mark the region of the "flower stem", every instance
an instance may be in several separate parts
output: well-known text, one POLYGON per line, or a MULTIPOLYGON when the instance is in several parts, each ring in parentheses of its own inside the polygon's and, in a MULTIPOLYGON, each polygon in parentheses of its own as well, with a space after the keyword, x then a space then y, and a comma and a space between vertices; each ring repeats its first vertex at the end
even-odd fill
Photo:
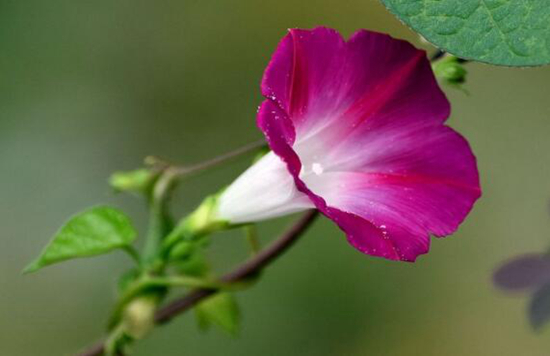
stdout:
POLYGON ((151 156, 146 159, 148 163, 166 168, 167 167, 171 167, 176 175, 180 178, 205 170, 209 169, 229 161, 242 155, 267 147, 266 141, 262 139, 248 144, 234 150, 208 160, 189 166, 181 166, 169 163, 164 160, 157 157, 151 156))
POLYGON ((156 182, 151 193, 150 199, 150 206, 149 229, 143 255, 144 262, 148 264, 155 260, 160 246, 164 238, 170 231, 173 227, 172 221, 168 207, 168 197, 170 192, 174 186, 177 174, 168 167, 160 176, 156 182))

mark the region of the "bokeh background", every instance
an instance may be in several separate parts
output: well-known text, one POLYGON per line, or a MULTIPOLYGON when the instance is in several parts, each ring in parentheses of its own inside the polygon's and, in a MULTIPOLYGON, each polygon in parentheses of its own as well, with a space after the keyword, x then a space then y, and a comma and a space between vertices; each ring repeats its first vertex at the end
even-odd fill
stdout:
MULTIPOLYGON (((101 336, 113 298, 115 278, 131 264, 125 255, 119 252, 106 256, 69 262, 23 277, 20 272, 70 214, 101 202, 126 209, 142 229, 146 215, 143 205, 133 197, 113 194, 105 180, 115 170, 137 168, 145 155, 154 154, 182 163, 197 162, 261 138, 254 124, 261 74, 274 48, 289 27, 331 26, 348 35, 360 27, 381 31, 423 46, 417 37, 374 0, 286 0, 272 1, 238 0, 81 1, 67 0, 1 1, 0 6, 0 232, 0 356, 68 356, 101 336)), ((503 260, 518 253, 545 250, 550 244, 550 220, 547 207, 550 194, 550 106, 549 93, 550 68, 515 69, 469 64, 468 94, 445 87, 454 108, 450 124, 468 138, 479 160, 484 195, 455 236, 433 242, 432 252, 413 264, 388 262, 362 255, 348 245, 342 233, 330 222, 321 219, 290 252, 269 269, 257 286, 239 294, 244 322, 239 338, 232 338, 215 329, 205 335, 197 330, 192 314, 185 314, 138 345, 136 355, 190 356, 201 355, 401 355, 549 355, 550 330, 534 333, 525 318, 526 299, 505 297, 490 284, 492 270, 503 260)), ((179 215, 195 206, 203 196, 230 182, 247 166, 247 158, 189 179, 174 201, 179 215)), ((221 271, 246 257, 246 250, 241 235, 234 233, 216 236, 210 256, 221 271)), ((260 231, 266 242, 292 220, 288 218, 264 224, 260 231)))

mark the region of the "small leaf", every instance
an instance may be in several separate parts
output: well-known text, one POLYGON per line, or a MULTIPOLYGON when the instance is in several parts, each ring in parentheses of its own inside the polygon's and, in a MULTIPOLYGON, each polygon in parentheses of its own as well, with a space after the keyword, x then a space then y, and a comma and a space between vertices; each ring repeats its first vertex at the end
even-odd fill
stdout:
POLYGON ((218 326, 218 327, 232 335, 236 335, 238 331, 240 316, 238 305, 233 295, 229 293, 220 292, 202 302, 195 308, 195 312, 198 324, 201 329, 207 330, 212 325, 218 326))
POLYGON ((446 84, 460 88, 460 85, 464 84, 466 80, 467 71, 464 67, 460 59, 454 56, 450 55, 446 55, 440 59, 433 62, 432 66, 435 76, 446 84))
POLYGON ((70 219, 59 231, 45 248, 37 259, 24 269, 24 273, 33 272, 48 265, 74 258, 92 256, 106 253, 118 248, 123 248, 130 245, 133 241, 137 234, 128 217, 122 212, 116 209, 108 207, 95 207, 78 214, 70 219))
POLYGON ((541 65, 550 63, 550 7, 547 0, 440 0, 382 0, 386 7, 401 20, 429 41, 441 49, 462 58, 500 65, 515 66, 528 66, 541 65))

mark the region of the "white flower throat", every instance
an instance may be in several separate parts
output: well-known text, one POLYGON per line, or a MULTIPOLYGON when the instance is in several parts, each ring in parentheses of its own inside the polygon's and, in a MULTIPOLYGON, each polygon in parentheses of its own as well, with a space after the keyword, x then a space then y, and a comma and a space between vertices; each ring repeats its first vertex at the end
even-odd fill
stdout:
MULTIPOLYGON (((288 170, 286 165, 274 152, 270 152, 250 167, 220 195, 217 214, 219 219, 235 223, 242 223, 258 221, 272 218, 314 208, 313 204, 307 195, 298 191, 295 185, 294 179, 288 170)), ((324 171, 322 165, 318 163, 305 165, 300 177, 313 174, 320 175, 324 171)))

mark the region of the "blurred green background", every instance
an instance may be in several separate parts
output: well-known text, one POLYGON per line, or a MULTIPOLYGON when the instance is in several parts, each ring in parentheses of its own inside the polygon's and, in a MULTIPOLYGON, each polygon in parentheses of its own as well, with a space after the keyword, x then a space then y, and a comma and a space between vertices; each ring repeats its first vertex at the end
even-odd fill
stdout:
MULTIPOLYGON (((0 161, 2 168, 0 191, 0 356, 69 355, 102 336, 105 319, 113 302, 115 278, 131 264, 123 253, 61 264, 25 277, 19 271, 34 258, 66 217, 98 202, 112 204, 128 211, 141 229, 145 226, 146 210, 136 198, 113 194, 105 182, 112 171, 140 167, 143 157, 152 153, 182 163, 197 162, 261 138, 255 126, 255 109, 260 102, 259 81, 274 48, 289 27, 331 26, 348 35, 361 27, 380 31, 421 44, 417 37, 374 0, 274 1, 234 0, 173 0, 145 1, 3 0, 0 4, 0 161)), ((267 271, 259 285, 238 295, 244 315, 241 336, 232 339, 217 330, 204 334, 197 330, 191 313, 160 329, 138 345, 136 355, 317 355, 549 355, 550 331, 537 334, 528 327, 525 315, 526 300, 502 295, 489 282, 494 267, 513 254, 546 249, 550 241, 550 221, 547 208, 550 195, 550 102, 549 98, 550 68, 514 69, 469 64, 468 94, 445 87, 453 106, 452 125, 468 138, 479 160, 484 195, 455 236, 433 242, 432 252, 413 264, 388 262, 362 255, 348 245, 342 233, 324 218, 288 253, 267 271)), ((232 181, 247 164, 246 158, 190 179, 174 199, 180 215, 194 207, 203 196, 232 181)), ((210 256, 222 270, 247 256, 242 238, 236 233, 217 235, 210 256)), ((261 233, 268 241, 292 219, 284 219, 262 225, 261 233)))

